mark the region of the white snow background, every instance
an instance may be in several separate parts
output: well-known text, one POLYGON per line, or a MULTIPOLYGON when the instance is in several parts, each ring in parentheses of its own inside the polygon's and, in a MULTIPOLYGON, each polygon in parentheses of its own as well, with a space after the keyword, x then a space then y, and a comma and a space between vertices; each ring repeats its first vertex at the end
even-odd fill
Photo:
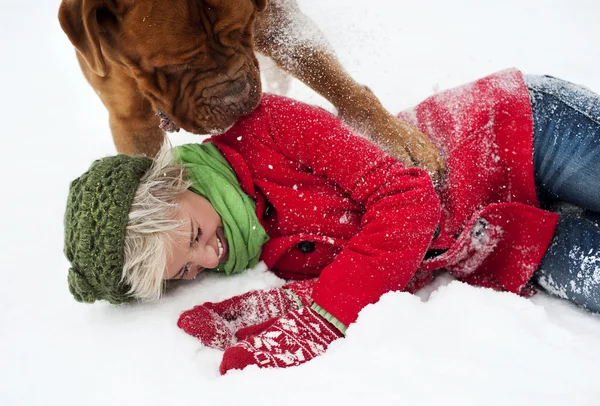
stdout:
MULTIPOLYGON (((283 283, 260 266, 232 279, 206 275, 173 291, 160 303, 119 307, 101 303, 86 305, 75 302, 68 292, 66 280, 68 265, 62 253, 63 240, 62 219, 69 182, 86 170, 94 159, 115 153, 104 108, 81 74, 71 46, 56 20, 59 0, 17 1, 1 0, 0 28, 1 62, 0 106, 5 115, 0 170, 2 178, 0 233, 0 405, 214 405, 423 405, 600 405, 600 318, 544 294, 528 300, 513 295, 470 287, 444 277, 418 296, 392 292, 364 310, 345 338, 334 343, 324 355, 298 368, 262 370, 252 368, 220 377, 218 371, 221 353, 204 347, 175 327, 180 312, 197 304, 283 283)), ((600 91, 599 2, 595 0, 430 0, 416 1, 298 0, 302 8, 321 26, 347 70, 357 79, 371 87, 389 109, 397 113, 439 90, 458 85, 514 65, 527 73, 552 74, 600 91)), ((294 80, 287 95, 330 108, 327 103, 294 80)), ((174 135, 174 143, 197 138, 174 135)))

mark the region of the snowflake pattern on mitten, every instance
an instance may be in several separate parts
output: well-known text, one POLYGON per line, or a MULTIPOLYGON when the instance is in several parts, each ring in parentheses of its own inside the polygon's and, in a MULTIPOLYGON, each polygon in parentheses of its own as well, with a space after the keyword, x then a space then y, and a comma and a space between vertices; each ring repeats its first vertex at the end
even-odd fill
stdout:
POLYGON ((218 349, 225 349, 237 342, 236 333, 240 329, 244 330, 252 326, 259 325, 271 319, 285 315, 289 311, 310 303, 310 295, 314 281, 302 281, 288 284, 281 288, 272 289, 265 291, 257 290, 233 297, 217 303, 209 302, 204 303, 182 313, 177 323, 179 327, 189 334, 197 338, 206 346, 218 349))
POLYGON ((288 367, 302 364, 325 352, 331 342, 342 336, 341 332, 310 308, 305 307, 290 312, 280 318, 260 334, 246 339, 227 349, 224 354, 219 370, 223 374, 232 369, 242 369, 250 365, 256 365, 262 368, 271 367, 288 367))

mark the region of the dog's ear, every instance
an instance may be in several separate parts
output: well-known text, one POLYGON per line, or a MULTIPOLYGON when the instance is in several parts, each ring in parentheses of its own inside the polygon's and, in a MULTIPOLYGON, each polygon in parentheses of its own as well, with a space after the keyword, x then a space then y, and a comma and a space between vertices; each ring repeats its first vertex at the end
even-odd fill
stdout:
POLYGON ((107 5, 105 0, 62 0, 58 16, 60 24, 63 30, 67 35, 73 45, 81 55, 94 73, 102 77, 106 76, 107 72, 105 60, 102 51, 100 43, 100 30, 98 20, 98 13, 103 13, 107 12, 107 5))
POLYGON ((269 0, 254 0, 254 2, 258 11, 262 11, 266 8, 268 1, 269 0))

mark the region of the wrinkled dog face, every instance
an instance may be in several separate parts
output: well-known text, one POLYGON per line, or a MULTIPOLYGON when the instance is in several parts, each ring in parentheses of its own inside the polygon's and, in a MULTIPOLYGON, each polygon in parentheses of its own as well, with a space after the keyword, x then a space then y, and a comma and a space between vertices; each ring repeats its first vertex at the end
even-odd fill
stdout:
POLYGON ((142 93, 148 98, 161 118, 161 124, 166 131, 176 130, 180 127, 193 133, 204 134, 224 131, 234 123, 239 116, 249 114, 257 105, 261 97, 260 77, 258 65, 253 49, 253 25, 256 12, 256 3, 252 0, 119 0, 119 14, 105 9, 98 10, 97 17, 103 39, 103 51, 106 58, 119 65, 136 80, 142 93))

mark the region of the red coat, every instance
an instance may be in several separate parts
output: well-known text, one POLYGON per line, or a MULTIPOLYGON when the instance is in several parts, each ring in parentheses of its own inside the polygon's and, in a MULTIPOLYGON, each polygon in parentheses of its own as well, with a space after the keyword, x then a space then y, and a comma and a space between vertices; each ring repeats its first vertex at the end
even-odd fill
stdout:
POLYGON ((271 239, 263 248, 262 257, 267 266, 284 279, 298 279, 320 275, 313 292, 314 301, 347 326, 355 320, 359 311, 388 291, 416 289, 429 280, 432 270, 445 268, 472 283, 499 288, 520 293, 541 259, 555 228, 556 215, 537 209, 533 179, 531 146, 532 120, 527 91, 518 72, 510 72, 483 79, 470 87, 439 93, 402 117, 428 133, 447 159, 449 174, 447 186, 436 195, 427 173, 417 168, 407 169, 365 139, 353 134, 335 117, 321 109, 278 96, 266 95, 253 114, 241 119, 225 134, 211 138, 233 167, 245 192, 256 199, 258 216, 271 239), (427 249, 447 249, 445 254, 423 262, 427 249), (440 235, 432 241, 437 225, 442 229, 440 235))
POLYGON ((437 94, 427 99, 411 110, 398 115, 428 135, 444 157, 448 167, 448 177, 440 193, 442 209, 441 235, 432 242, 431 249, 448 249, 444 254, 423 262, 420 268, 425 271, 445 268, 459 278, 470 283, 526 295, 533 292, 526 285, 531 278, 547 249, 558 220, 558 215, 539 209, 534 183, 533 158, 533 120, 529 93, 519 70, 511 69, 481 79, 475 82, 437 94))

